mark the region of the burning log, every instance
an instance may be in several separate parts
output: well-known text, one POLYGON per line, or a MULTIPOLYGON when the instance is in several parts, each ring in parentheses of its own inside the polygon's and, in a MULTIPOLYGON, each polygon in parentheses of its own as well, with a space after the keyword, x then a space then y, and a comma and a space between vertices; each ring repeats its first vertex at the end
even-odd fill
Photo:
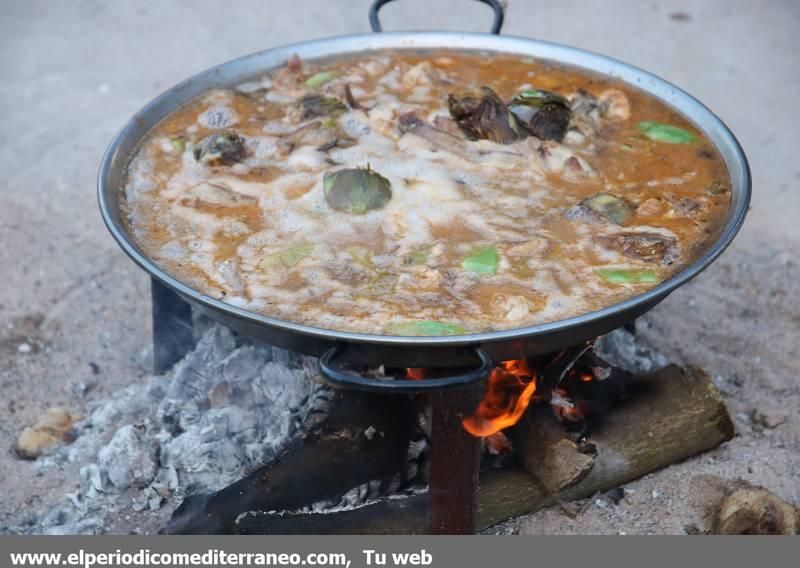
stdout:
POLYGON ((164 532, 170 534, 214 534, 235 532, 235 521, 241 513, 255 509, 267 511, 283 511, 300 509, 318 502, 337 500, 355 486, 374 481, 388 483, 406 468, 409 443, 415 426, 416 413, 411 400, 403 397, 347 392, 337 392, 326 417, 312 432, 294 442, 275 461, 260 467, 241 480, 213 494, 188 497, 175 511, 164 532))
POLYGON ((597 452, 596 447, 590 443, 577 443, 568 437, 563 425, 558 421, 551 410, 543 405, 532 408, 514 429, 512 435, 519 459, 527 470, 538 479, 549 492, 554 493, 574 484, 586 477, 594 465, 597 452))
MULTIPOLYGON (((564 474, 554 473, 548 477, 548 486, 520 466, 482 472, 478 497, 478 529, 484 529, 510 518, 526 514, 560 502, 584 498, 619 486, 656 470, 713 448, 734 436, 733 425, 720 395, 707 373, 699 368, 683 368, 672 365, 650 375, 632 378, 626 386, 628 397, 610 409, 593 427, 590 440, 598 452, 587 472, 584 467, 563 468, 564 474), (547 488, 564 487, 554 492, 547 488)), ((276 513, 253 511, 238 520, 236 530, 242 534, 405 534, 426 532, 427 494, 410 497, 387 498, 359 508, 326 513, 276 513)), ((528 451, 531 444, 518 442, 517 451, 528 451)), ((524 440, 523 430, 516 434, 518 440, 524 440)))

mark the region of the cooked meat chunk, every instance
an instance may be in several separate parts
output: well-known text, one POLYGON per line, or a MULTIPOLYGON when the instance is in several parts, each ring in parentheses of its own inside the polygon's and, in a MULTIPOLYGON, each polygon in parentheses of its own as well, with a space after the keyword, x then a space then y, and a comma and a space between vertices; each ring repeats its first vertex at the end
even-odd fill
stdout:
POLYGON ((625 256, 639 260, 666 265, 672 264, 677 259, 678 253, 677 242, 675 238, 655 233, 641 233, 626 232, 596 237, 596 241, 606 248, 619 251, 625 256))

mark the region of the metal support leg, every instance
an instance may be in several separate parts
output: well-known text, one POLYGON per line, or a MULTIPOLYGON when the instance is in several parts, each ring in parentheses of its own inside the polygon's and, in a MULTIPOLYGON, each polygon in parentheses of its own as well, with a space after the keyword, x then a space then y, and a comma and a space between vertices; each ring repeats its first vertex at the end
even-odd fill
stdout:
POLYGON ((162 374, 168 370, 194 347, 195 341, 193 334, 191 310, 190 305, 174 292, 156 280, 151 278, 153 347, 153 365, 155 374, 162 374))
POLYGON ((481 398, 483 382, 463 388, 436 392, 431 395, 432 409, 430 475, 428 511, 428 525, 430 534, 471 534, 475 533, 478 481, 480 458, 481 440, 470 435, 462 426, 463 418, 473 412, 481 398))

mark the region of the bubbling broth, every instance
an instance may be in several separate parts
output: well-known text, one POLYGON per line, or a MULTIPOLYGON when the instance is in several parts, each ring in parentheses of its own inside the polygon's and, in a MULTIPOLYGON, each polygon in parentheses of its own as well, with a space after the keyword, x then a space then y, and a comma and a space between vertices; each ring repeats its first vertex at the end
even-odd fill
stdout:
POLYGON ((127 226, 134 239, 159 266, 204 293, 240 307, 281 319, 335 330, 398 335, 451 335, 514 328, 558 320, 606 307, 646 291, 692 262, 718 235, 731 201, 726 167, 712 144, 685 118, 660 101, 622 82, 543 60, 496 53, 381 51, 327 60, 302 61, 294 55, 284 66, 231 88, 208 91, 170 114, 147 134, 129 166, 122 197, 127 226))

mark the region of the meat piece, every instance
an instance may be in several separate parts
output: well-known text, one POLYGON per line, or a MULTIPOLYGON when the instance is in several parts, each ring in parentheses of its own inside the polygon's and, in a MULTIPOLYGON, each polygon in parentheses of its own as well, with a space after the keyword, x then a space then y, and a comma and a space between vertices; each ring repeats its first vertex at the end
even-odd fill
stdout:
POLYGON ((590 143, 599 138, 606 121, 625 120, 630 117, 630 104, 626 95, 621 91, 614 89, 606 90, 598 98, 585 90, 581 89, 571 97, 570 104, 572 112, 568 129, 573 133, 567 135, 564 139, 570 143, 590 143))
POLYGON ((235 207, 255 203, 256 199, 250 196, 243 195, 233 190, 222 182, 202 182, 188 190, 183 196, 181 200, 181 204, 187 206, 196 206, 199 204, 216 207, 235 207))
POLYGON ((541 310, 544 303, 544 298, 538 298, 536 302, 530 298, 520 295, 511 295, 499 293, 492 296, 491 305, 492 312, 498 317, 508 322, 515 322, 527 319, 531 313, 541 310))
POLYGON ((669 191, 664 194, 664 200, 668 203, 671 208, 669 213, 673 216, 678 217, 695 217, 707 209, 708 205, 708 199, 704 197, 693 198, 685 197, 679 198, 669 191))
POLYGON ((349 85, 345 84, 343 88, 345 95, 345 99, 350 109, 357 110, 363 110, 364 108, 355 98, 349 85))
POLYGON ((285 156, 292 152, 296 147, 305 146, 314 146, 322 151, 326 151, 337 145, 342 136, 340 130, 335 126, 327 126, 323 125, 322 121, 317 120, 300 127, 279 139, 277 143, 277 147, 280 155, 285 156))
POLYGON ((553 141, 547 140, 539 142, 535 137, 528 139, 528 145, 535 149, 536 155, 541 163, 544 171, 558 173, 563 178, 569 181, 582 181, 597 174, 592 167, 584 160, 575 155, 568 147, 553 141))
POLYGON ((571 115, 569 128, 576 130, 590 140, 597 138, 600 129, 602 125, 601 110, 601 104, 595 96, 580 88, 577 93, 571 97, 570 103, 571 111, 571 115))
POLYGON ((463 137, 457 137, 449 133, 439 129, 420 119, 413 113, 404 113, 399 116, 398 123, 398 127, 401 133, 406 134, 413 134, 429 142, 438 148, 449 151, 470 161, 479 161, 479 156, 477 150, 469 147, 467 141, 463 137))
POLYGON ((596 241, 606 248, 618 251, 628 257, 647 262, 669 265, 675 261, 679 254, 676 239, 656 233, 644 232, 639 233, 625 232, 596 237, 596 241))
POLYGON ((657 198, 649 198, 642 203, 637 209, 637 214, 641 216, 652 216, 660 214, 663 210, 663 206, 661 200, 657 198))
POLYGON ((457 138, 463 139, 465 138, 463 133, 460 129, 455 121, 449 117, 441 115, 436 115, 433 120, 433 126, 438 129, 457 138))
POLYGON ((630 118, 630 104, 628 99, 624 92, 616 89, 610 89, 602 93, 598 98, 602 110, 601 111, 603 118, 610 120, 626 120, 630 118))
POLYGON ((286 66, 276 71, 272 79, 272 90, 277 92, 282 95, 294 97, 299 96, 306 91, 304 83, 305 79, 302 62, 299 56, 293 54, 289 59, 286 66))
POLYGON ((428 61, 422 61, 412 67, 404 73, 401 80, 401 84, 404 89, 412 89, 413 87, 420 86, 430 85, 434 82, 440 80, 440 72, 428 61))

